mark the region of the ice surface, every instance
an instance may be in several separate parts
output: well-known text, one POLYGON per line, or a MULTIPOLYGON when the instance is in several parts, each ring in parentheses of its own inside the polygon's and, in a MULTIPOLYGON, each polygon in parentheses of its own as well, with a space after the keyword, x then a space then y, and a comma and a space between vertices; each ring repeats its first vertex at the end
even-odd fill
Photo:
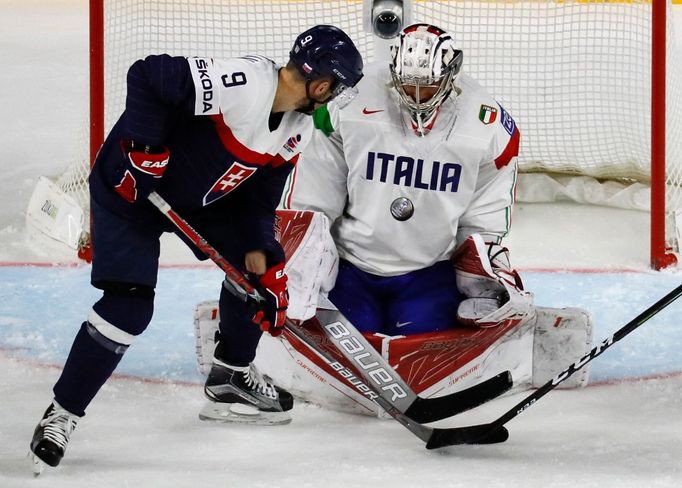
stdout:
MULTIPOLYGON (((512 435, 506 444, 427 451, 419 440, 396 422, 330 412, 306 403, 295 406, 293 423, 283 427, 252 427, 203 423, 196 418, 203 401, 200 377, 196 371, 191 321, 192 308, 196 302, 217 297, 221 274, 209 265, 199 265, 172 239, 165 241, 154 320, 129 350, 115 376, 105 386, 80 423, 62 465, 34 480, 25 456, 32 431, 51 398, 51 391, 76 331, 98 293, 88 286, 88 266, 22 266, 18 264, 72 260, 72 254, 29 244, 23 228, 24 209, 38 176, 59 174, 81 144, 87 77, 87 4, 86 0, 22 1, 0 0, 0 108, 0 183, 0 339, 0 487, 191 487, 202 486, 259 487, 570 487, 682 487, 682 300, 657 316, 591 363, 594 385, 580 391, 554 391, 508 424, 512 435)), ((647 272, 646 214, 562 205, 519 205, 511 238, 512 257, 541 306, 583 306, 595 317, 595 340, 606 337, 681 282, 681 271, 647 272), (567 268, 598 272, 558 272, 567 268)), ((450 424, 491 421, 523 397, 518 395, 482 407, 450 424)))

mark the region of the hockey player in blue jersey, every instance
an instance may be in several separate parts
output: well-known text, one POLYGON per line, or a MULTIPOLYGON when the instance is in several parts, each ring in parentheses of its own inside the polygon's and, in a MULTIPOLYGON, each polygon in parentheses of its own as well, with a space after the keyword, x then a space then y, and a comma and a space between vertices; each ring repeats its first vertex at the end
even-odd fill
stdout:
MULTIPOLYGON (((132 340, 144 331, 152 317, 159 256, 159 238, 163 232, 174 232, 172 224, 145 198, 155 190, 227 259, 250 275, 267 298, 267 304, 258 306, 238 300, 223 285, 220 296, 220 335, 205 391, 210 400, 223 407, 224 418, 240 420, 240 413, 264 423, 286 423, 294 401, 290 394, 265 380, 251 364, 263 330, 277 336, 282 330, 288 302, 283 250, 274 237, 275 210, 285 181, 312 132, 310 112, 334 98, 340 103, 353 97, 363 66, 361 56, 348 35, 333 26, 316 26, 297 36, 287 65, 282 68, 266 57, 252 56, 223 60, 155 55, 134 63, 128 71, 126 109, 102 145, 90 177, 93 253, 91 283, 102 292, 76 336, 61 375, 54 388, 54 399, 36 428, 30 447, 36 468, 59 465, 73 429, 91 401, 115 369, 132 340)), ((200 259, 205 258, 198 249, 192 248, 200 259)))

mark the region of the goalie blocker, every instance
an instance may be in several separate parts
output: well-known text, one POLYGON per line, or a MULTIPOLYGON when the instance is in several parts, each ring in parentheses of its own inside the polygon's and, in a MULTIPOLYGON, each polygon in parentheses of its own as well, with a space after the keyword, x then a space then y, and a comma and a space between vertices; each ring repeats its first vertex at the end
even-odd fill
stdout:
MULTIPOLYGON (((591 348, 592 322, 588 312, 577 308, 558 309, 537 307, 536 313, 525 320, 506 320, 495 327, 456 328, 447 331, 406 336, 387 336, 379 334, 365 334, 366 338, 388 361, 419 396, 426 397, 447 395, 475 385, 506 370, 512 371, 515 391, 542 385, 562 370, 564 366, 580 358, 591 348)), ((319 213, 282 210, 277 212, 280 239, 286 254, 290 296, 289 317, 300 321, 312 334, 325 338, 314 316, 317 307, 324 309, 335 308, 324 296, 333 286, 338 256, 330 235, 326 217, 319 213)), ((261 372, 300 398, 337 410, 377 415, 382 415, 382 409, 371 400, 371 395, 363 395, 348 384, 351 365, 344 363, 345 368, 333 369, 313 351, 286 331, 281 340, 264 335, 260 343, 255 362, 261 372)), ((215 334, 218 329, 218 301, 205 301, 195 307, 194 316, 197 356, 200 372, 207 374, 212 362, 215 334)), ((588 370, 584 369, 562 384, 563 388, 584 387, 588 380, 588 370)))

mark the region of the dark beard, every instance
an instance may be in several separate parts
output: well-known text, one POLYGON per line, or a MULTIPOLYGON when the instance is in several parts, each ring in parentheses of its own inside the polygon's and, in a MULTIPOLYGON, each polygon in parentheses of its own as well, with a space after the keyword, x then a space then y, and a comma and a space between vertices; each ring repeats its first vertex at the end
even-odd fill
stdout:
POLYGON ((310 98, 308 98, 308 103, 306 106, 296 109, 296 111, 307 115, 312 115, 315 110, 315 103, 319 103, 314 100, 310 98))

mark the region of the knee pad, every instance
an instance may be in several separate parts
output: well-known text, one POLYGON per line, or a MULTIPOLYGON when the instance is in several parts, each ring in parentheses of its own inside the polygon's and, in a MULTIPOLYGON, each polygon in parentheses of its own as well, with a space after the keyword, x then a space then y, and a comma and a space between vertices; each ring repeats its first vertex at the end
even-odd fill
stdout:
POLYGON ((88 317, 86 329, 92 338, 108 349, 121 353, 126 350, 118 346, 128 347, 132 342, 134 337, 142 333, 150 323, 153 313, 153 307, 154 289, 148 286, 122 283, 104 284, 98 287, 104 291, 102 298, 94 304, 93 308, 88 317))

